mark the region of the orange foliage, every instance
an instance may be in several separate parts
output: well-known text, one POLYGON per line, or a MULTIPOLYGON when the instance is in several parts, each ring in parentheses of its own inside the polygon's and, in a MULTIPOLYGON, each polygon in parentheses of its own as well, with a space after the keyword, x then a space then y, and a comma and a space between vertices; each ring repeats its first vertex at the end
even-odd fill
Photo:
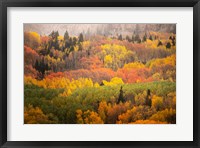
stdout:
POLYGON ((51 73, 44 78, 52 79, 56 77, 64 77, 65 76, 63 72, 59 72, 55 73, 51 73))
POLYGON ((156 121, 152 120, 137 120, 137 121, 130 123, 133 124, 167 124, 167 122, 156 121))
POLYGON ((77 115, 77 123, 82 124, 103 124, 103 121, 102 120, 96 112, 88 110, 83 113, 81 110, 78 110, 76 111, 77 115))
POLYGON ((24 116, 24 123, 27 124, 43 124, 48 123, 48 118, 39 107, 34 108, 31 106, 27 106, 29 107, 25 107, 24 116))
POLYGON ((79 69, 91 69, 102 68, 103 67, 103 63, 99 60, 99 58, 95 56, 96 57, 91 57, 87 58, 85 57, 81 58, 77 66, 79 69))

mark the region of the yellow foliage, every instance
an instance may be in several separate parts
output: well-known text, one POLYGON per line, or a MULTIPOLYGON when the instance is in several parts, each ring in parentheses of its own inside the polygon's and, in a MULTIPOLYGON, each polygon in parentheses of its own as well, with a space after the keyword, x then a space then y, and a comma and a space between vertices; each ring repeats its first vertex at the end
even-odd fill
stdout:
POLYGON ((126 64, 125 63, 124 68, 129 69, 136 69, 145 68, 145 65, 143 63, 137 62, 134 62, 130 63, 126 64))
POLYGON ((60 95, 63 96, 68 96, 72 94, 74 90, 78 89, 76 88, 91 87, 96 87, 99 85, 94 85, 91 79, 89 78, 80 78, 76 80, 72 79, 71 81, 68 79, 64 77, 57 77, 49 79, 50 78, 45 78, 42 80, 37 80, 31 77, 27 77, 25 76, 24 78, 25 84, 31 84, 35 85, 39 87, 55 89, 58 88, 64 88, 64 92, 60 95))
POLYGON ((29 32, 30 35, 39 41, 40 41, 40 35, 36 32, 29 32))
POLYGON ((58 40, 64 40, 64 37, 62 36, 58 36, 58 40))
POLYGON ((24 44, 32 48, 33 49, 37 49, 37 47, 39 47, 41 41, 40 40, 40 35, 38 33, 34 32, 25 32, 24 35, 24 44))
POLYGON ((112 78, 110 82, 108 82, 105 80, 103 80, 103 84, 106 86, 111 86, 120 84, 124 84, 123 80, 121 79, 123 78, 115 77, 113 78, 112 78))
POLYGON ((155 95, 152 97, 152 107, 153 107, 158 110, 162 108, 163 104, 163 98, 155 95))
POLYGON ((104 57, 104 61, 107 67, 108 66, 111 64, 112 64, 113 61, 111 55, 107 55, 104 57))
POLYGON ((129 62, 129 58, 131 58, 135 56, 135 53, 133 51, 129 50, 124 46, 113 44, 104 44, 106 45, 101 45, 101 49, 102 51, 98 54, 99 58, 104 60, 104 63, 107 68, 118 69, 118 67, 122 67, 124 64, 129 62))
POLYGON ((163 122, 171 123, 175 123, 176 114, 176 110, 171 108, 170 109, 166 109, 158 112, 155 114, 151 116, 153 117, 150 117, 150 120, 153 120, 163 122))
MULTIPOLYGON (((166 46, 165 48, 164 43, 161 47, 160 45, 159 48, 157 46, 159 42, 159 40, 152 40, 154 41, 147 39, 146 42, 146 48, 155 49, 166 49, 166 46)), ((162 40, 161 42, 163 42, 162 40)))
POLYGON ((87 50, 90 46, 90 41, 86 41, 82 42, 82 44, 83 48, 87 50))
POLYGON ((165 58, 152 60, 149 67, 152 69, 154 67, 160 67, 165 65, 169 65, 174 66, 176 65, 176 55, 174 54, 165 58))

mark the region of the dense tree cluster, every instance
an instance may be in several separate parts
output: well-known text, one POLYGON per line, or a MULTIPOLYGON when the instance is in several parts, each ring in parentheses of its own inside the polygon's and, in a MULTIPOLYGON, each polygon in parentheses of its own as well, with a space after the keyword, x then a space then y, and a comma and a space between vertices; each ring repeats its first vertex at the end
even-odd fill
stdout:
POLYGON ((58 31, 53 31, 48 35, 40 35, 35 32, 24 32, 24 96, 25 98, 24 123, 31 124, 37 123, 42 124, 50 123, 54 124, 58 123, 63 124, 134 124, 159 124, 176 123, 176 35, 172 33, 148 32, 150 31, 142 32, 137 31, 127 34, 118 34, 115 36, 85 33, 81 33, 76 36, 72 36, 66 31, 62 37, 58 31))

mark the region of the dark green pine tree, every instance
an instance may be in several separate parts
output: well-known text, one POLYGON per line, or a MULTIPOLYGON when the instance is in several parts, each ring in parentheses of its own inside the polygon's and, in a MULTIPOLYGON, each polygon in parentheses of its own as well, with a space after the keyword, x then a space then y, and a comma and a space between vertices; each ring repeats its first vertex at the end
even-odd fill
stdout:
POLYGON ((150 97, 151 96, 150 89, 147 90, 147 95, 145 101, 145 103, 146 105, 151 107, 152 103, 152 101, 150 97))
POLYGON ((152 35, 150 35, 149 40, 153 41, 153 39, 152 35))
POLYGON ((69 40, 69 35, 67 30, 64 35, 64 41, 69 40))
POLYGON ((122 103, 125 102, 125 99, 123 95, 124 93, 122 89, 122 87, 121 85, 119 97, 117 103, 118 105, 121 101, 122 103))
POLYGON ((78 41, 79 43, 84 41, 83 35, 84 34, 80 33, 78 41))
POLYGON ((132 41, 134 44, 135 40, 135 37, 133 33, 132 37, 132 41))
POLYGON ((143 37, 143 42, 146 42, 147 38, 146 32, 145 35, 143 37))
POLYGON ((176 44, 176 40, 175 36, 173 36, 172 41, 172 45, 175 46, 176 44))
POLYGON ((171 47, 171 45, 169 41, 166 45, 166 48, 170 49, 171 47))
POLYGON ((128 42, 131 42, 131 39, 127 34, 126 39, 128 42))
POLYGON ((118 40, 121 40, 122 42, 123 39, 121 34, 118 36, 118 40))
POLYGON ((163 44, 159 39, 159 42, 157 46, 158 47, 163 45, 163 44))
POLYGON ((71 46, 70 39, 68 32, 66 31, 64 35, 64 38, 65 48, 69 48, 71 46))
POLYGON ((136 33, 135 40, 137 43, 141 43, 141 39, 138 33, 137 35, 136 33))

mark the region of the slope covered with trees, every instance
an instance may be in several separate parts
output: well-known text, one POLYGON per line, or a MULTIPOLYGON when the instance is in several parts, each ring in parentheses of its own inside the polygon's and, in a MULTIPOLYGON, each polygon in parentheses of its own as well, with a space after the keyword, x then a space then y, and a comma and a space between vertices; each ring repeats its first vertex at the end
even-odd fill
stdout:
POLYGON ((25 107, 24 112, 24 123, 27 124, 121 124, 176 124, 176 35, 174 30, 174 26, 159 26, 163 30, 158 32, 158 26, 150 25, 132 25, 134 31, 127 30, 132 26, 128 26, 125 31, 117 33, 118 24, 114 24, 108 30, 116 33, 111 35, 112 33, 104 34, 100 31, 101 27, 96 27, 96 32, 85 33, 81 32, 77 35, 71 34, 66 29, 61 36, 57 30, 50 30, 48 35, 43 35, 36 32, 24 31, 24 103, 25 107))

